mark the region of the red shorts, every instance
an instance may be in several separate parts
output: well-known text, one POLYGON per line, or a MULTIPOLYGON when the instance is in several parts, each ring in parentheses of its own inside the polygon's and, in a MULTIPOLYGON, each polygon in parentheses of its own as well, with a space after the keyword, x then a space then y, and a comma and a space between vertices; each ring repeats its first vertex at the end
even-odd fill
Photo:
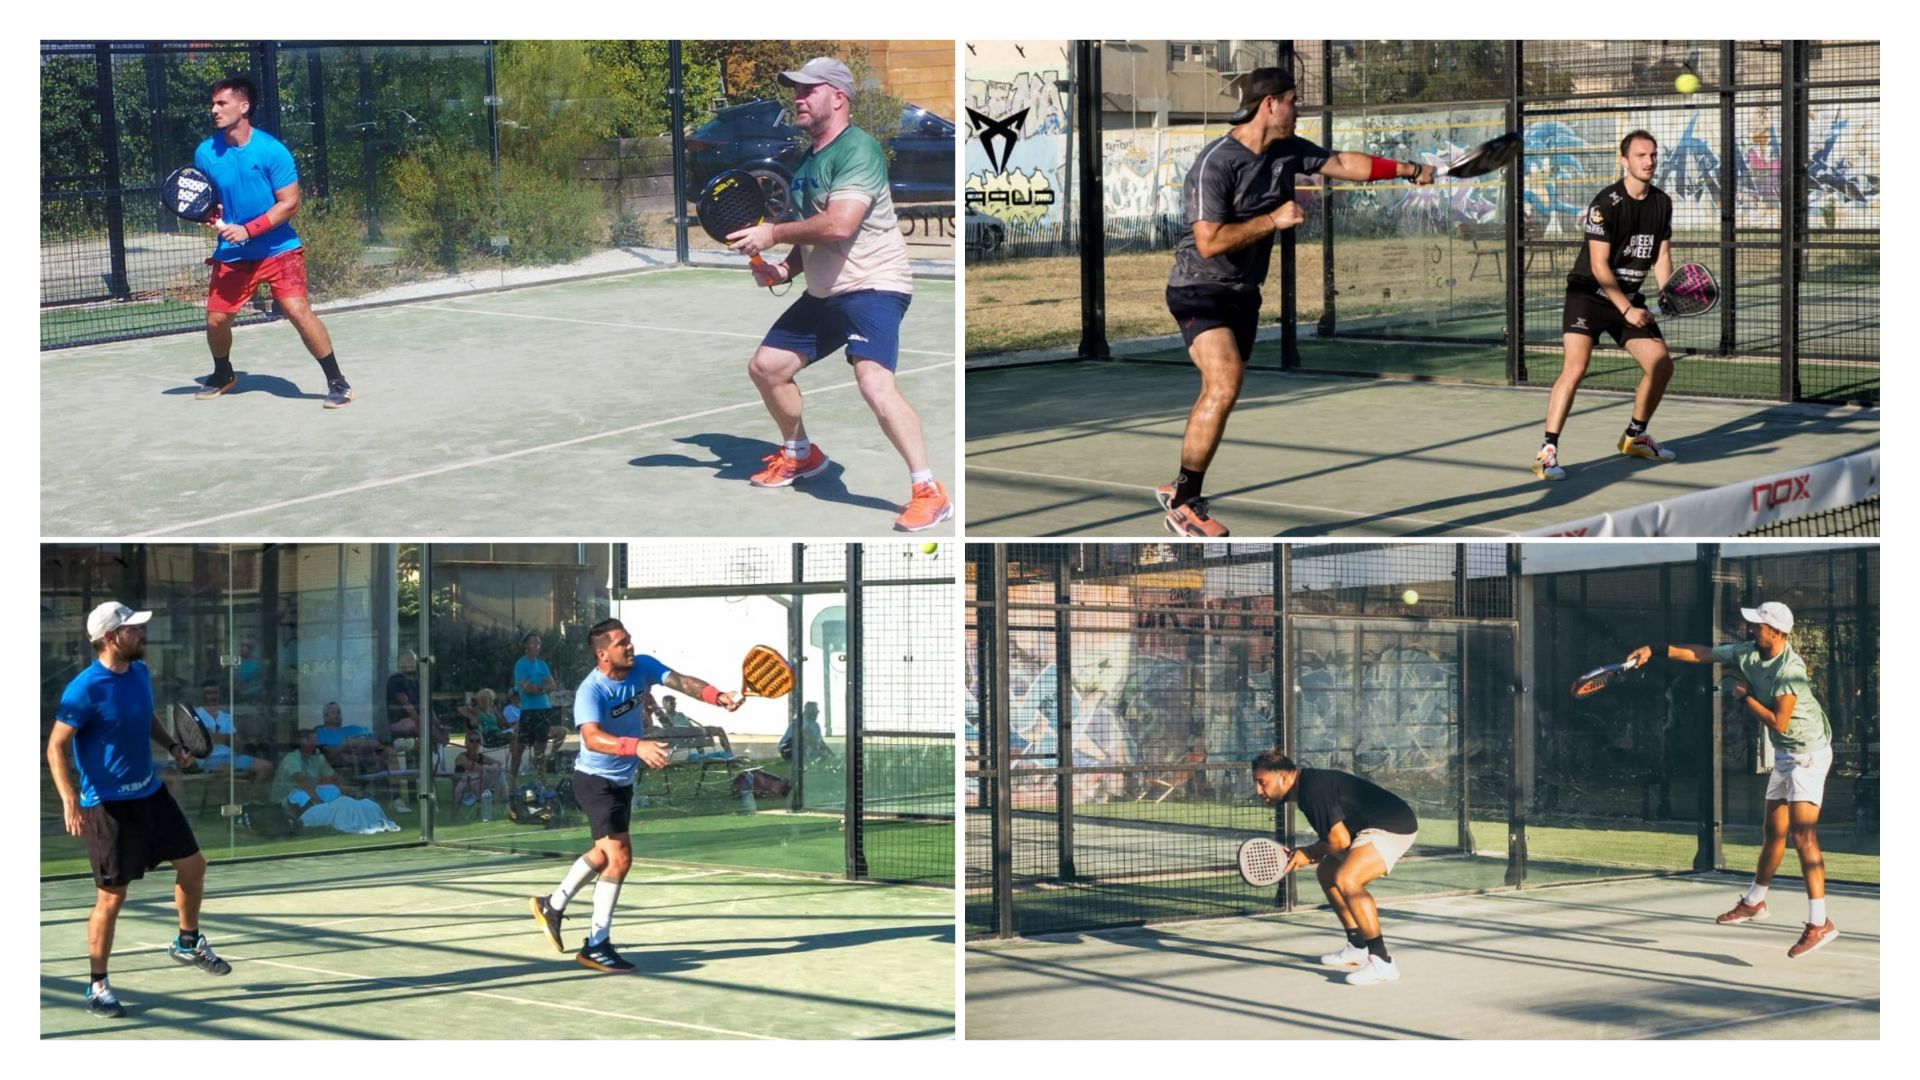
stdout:
POLYGON ((231 262, 214 262, 207 308, 210 312, 237 313, 247 305, 260 284, 267 283, 275 300, 291 297, 305 297, 308 293, 303 249, 296 248, 261 260, 243 260, 231 262))

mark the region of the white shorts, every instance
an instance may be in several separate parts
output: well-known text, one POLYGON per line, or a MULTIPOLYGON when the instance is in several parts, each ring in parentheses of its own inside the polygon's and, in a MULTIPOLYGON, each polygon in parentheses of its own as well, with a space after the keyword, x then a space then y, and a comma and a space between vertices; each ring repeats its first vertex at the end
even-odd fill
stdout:
POLYGON ((1398 861, 1414 844, 1418 833, 1399 834, 1377 829, 1367 829, 1360 832, 1353 838, 1351 846, 1356 848, 1364 844, 1371 844, 1380 855, 1389 875, 1398 861))
POLYGON ((1796 754, 1776 750, 1774 769, 1769 778, 1765 793, 1766 801, 1807 802, 1818 806, 1822 803, 1825 780, 1830 769, 1833 756, 1831 746, 1796 754))

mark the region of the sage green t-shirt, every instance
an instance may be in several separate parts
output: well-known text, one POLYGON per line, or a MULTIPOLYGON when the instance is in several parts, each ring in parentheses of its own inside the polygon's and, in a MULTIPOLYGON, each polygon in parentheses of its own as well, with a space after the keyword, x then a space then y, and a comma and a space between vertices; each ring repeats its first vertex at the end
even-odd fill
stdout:
POLYGON ((858 230, 847 240, 835 243, 801 245, 807 293, 823 298, 861 290, 912 293, 912 276, 906 246, 891 197, 885 152, 879 141, 861 129, 849 125, 825 147, 808 153, 796 170, 790 188, 794 210, 803 221, 825 211, 830 202, 849 199, 863 203, 867 210, 858 230))
POLYGON ((1830 722, 1815 697, 1805 664, 1788 643, 1773 660, 1766 660, 1752 641, 1717 645, 1711 654, 1716 663, 1734 666, 1748 685, 1752 694, 1769 707, 1778 696, 1789 693, 1796 698, 1786 733, 1768 732, 1775 748, 1792 753, 1802 753, 1831 746, 1830 722))

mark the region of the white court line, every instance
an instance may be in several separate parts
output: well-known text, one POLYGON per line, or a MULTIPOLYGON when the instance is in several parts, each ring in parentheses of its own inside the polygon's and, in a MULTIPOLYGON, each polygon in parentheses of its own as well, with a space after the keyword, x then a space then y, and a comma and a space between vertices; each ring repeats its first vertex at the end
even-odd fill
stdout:
MULTIPOLYGON (((1526 908, 1526 922, 1564 926, 1596 936, 1621 936, 1636 933, 1633 926, 1599 925, 1591 918, 1581 919, 1545 914, 1538 908, 1526 908)), ((1509 905, 1517 902, 1514 898, 1489 894, 1475 897, 1441 897, 1409 900, 1395 906, 1418 906, 1439 907, 1442 911, 1469 916, 1492 917, 1490 913, 1478 910, 1478 903, 1497 900, 1509 905)), ((1717 934, 1703 936, 1702 942, 1711 937, 1713 947, 1726 950, 1762 951, 1768 954, 1781 952, 1778 941, 1751 937, 1742 939, 1738 930, 1716 927, 1717 934)), ((1704 929, 1705 917, 1673 914, 1665 916, 1648 916, 1634 921, 1658 924, 1670 922, 1686 923, 1692 930, 1704 929)), ((1876 963, 1880 960, 1877 949, 1872 953, 1835 952, 1830 948, 1822 948, 1826 956, 1876 963)), ((1843 932, 1837 940, 1848 940, 1843 932)), ((1652 934, 1653 930, 1637 931, 1652 934)))
MULTIPOLYGON (((137 535, 166 535, 234 519, 414 481, 443 474, 489 465, 516 458, 662 427, 682 425, 689 421, 738 410, 765 407, 763 402, 756 399, 627 427, 529 447, 378 480, 367 481, 349 486, 158 528, 134 530, 137 535)), ((846 381, 809 390, 810 396, 857 387, 856 381, 846 381)), ((951 361, 902 373, 903 376, 935 371, 953 365, 951 361)))
POLYGON ((1863 998, 1816 1004, 1788 1010, 1701 1024, 1638 1036, 1636 1038, 1642 1040, 1656 1039, 1738 1025, 1760 1023, 1809 1012, 1835 1008, 1849 1008, 1880 1000, 1879 994, 1863 998))
MULTIPOLYGON (((758 341, 764 338, 764 333, 746 333, 697 328, 625 323, 488 310, 463 306, 443 306, 435 304, 416 305, 431 310, 488 315, 492 316, 654 332, 678 333, 737 338, 758 341)), ((952 352, 899 348, 899 353, 951 358, 952 352)))
MULTIPOLYGON (((1380 521, 1403 521, 1499 536, 1511 536, 1511 531, 1482 526, 1465 526, 1408 515, 1382 516, 1365 512, 1233 495, 1223 496, 1209 496, 1208 501, 1215 506, 1240 504, 1291 510, 1301 510, 1347 518, 1375 517, 1380 521)), ((1001 468, 976 464, 969 461, 965 470, 970 474, 976 472, 1052 480, 1064 483, 1091 485, 1133 492, 1154 493, 1155 487, 1124 483, 1081 477, 1071 477, 1026 470, 1001 468)), ((1020 516, 1029 516, 1043 511, 1027 511, 1020 516)), ((1142 516, 1158 511, 1142 510, 1142 516)))
POLYGON ((234 954, 232 960, 335 978, 390 985, 412 990, 432 989, 443 990, 521 1005, 575 1012, 613 1020, 622 1020, 736 1038, 767 1040, 775 1037, 766 1035, 639 1015, 620 1013, 563 1003, 541 1001, 490 991, 466 989, 451 983, 424 985, 418 982, 359 975, 354 973, 265 959, 244 957, 234 954))

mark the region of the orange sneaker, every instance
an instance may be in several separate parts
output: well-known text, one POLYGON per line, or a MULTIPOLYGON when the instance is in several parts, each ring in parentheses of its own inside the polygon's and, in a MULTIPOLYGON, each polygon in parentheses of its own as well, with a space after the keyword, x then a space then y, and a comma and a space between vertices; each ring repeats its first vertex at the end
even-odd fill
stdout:
POLYGON ((1804 925, 1802 935, 1796 944, 1789 949, 1788 956, 1792 959, 1796 959, 1821 947, 1840 936, 1832 921, 1829 917, 1821 927, 1809 923, 1804 925))
POLYGON ((896 531, 911 532, 925 530, 951 517, 952 505, 943 488, 936 480, 913 485, 910 501, 896 519, 893 527, 896 531))
POLYGON ((1723 925, 1730 925, 1750 921, 1757 921, 1767 919, 1770 913, 1764 900, 1752 905, 1747 903, 1743 894, 1734 907, 1730 910, 1716 917, 1716 923, 1723 925))
POLYGON ((1208 539, 1228 537, 1229 530, 1210 515, 1209 501, 1203 497, 1197 497, 1168 509, 1163 522, 1168 531, 1178 536, 1208 539))
POLYGON ((795 459, 787 455, 784 450, 778 450, 762 459, 769 466, 749 480, 755 486, 765 488, 789 486, 798 479, 816 476, 829 466, 829 460, 817 445, 810 445, 807 456, 803 459, 795 459))

